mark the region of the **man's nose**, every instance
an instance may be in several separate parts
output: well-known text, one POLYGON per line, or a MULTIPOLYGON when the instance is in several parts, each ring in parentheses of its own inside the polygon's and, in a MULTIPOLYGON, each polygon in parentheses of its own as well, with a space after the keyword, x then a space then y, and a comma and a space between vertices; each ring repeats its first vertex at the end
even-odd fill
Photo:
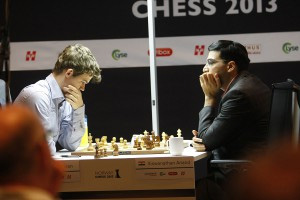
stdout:
POLYGON ((209 71, 209 70, 207 66, 206 64, 203 68, 203 73, 205 73, 209 71))

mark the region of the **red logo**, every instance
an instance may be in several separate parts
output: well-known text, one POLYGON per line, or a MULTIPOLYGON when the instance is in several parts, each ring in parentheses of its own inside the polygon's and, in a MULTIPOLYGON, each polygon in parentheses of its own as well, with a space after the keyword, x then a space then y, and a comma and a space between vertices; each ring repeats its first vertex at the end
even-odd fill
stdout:
POLYGON ((27 51, 26 56, 26 61, 35 61, 36 53, 36 51, 27 51))
MULTIPOLYGON (((174 51, 170 48, 156 48, 156 55, 157 57, 166 56, 171 56, 173 52, 174 51)), ((148 56, 149 54, 149 49, 148 51, 148 56)))
POLYGON ((196 45, 195 48, 194 55, 204 55, 205 47, 205 45, 201 45, 200 47, 200 45, 196 45))
POLYGON ((176 172, 168 172, 168 175, 173 176, 179 174, 176 172))

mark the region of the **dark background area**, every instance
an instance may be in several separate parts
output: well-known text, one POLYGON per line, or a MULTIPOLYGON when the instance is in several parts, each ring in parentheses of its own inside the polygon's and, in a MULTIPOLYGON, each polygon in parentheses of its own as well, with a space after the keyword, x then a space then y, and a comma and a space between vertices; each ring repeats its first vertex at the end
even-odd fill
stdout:
MULTIPOLYGON (((25 1, 11 0, 10 20, 11 24, 10 29, 11 42, 30 41, 50 41, 127 38, 148 38, 147 18, 139 19, 132 15, 132 4, 139 0, 59 0, 45 1, 31 0, 25 1)), ((130 138, 132 134, 139 134, 146 130, 151 131, 152 127, 150 81, 150 72, 149 67, 141 67, 137 68, 103 68, 103 82, 96 85, 91 84, 87 86, 83 96, 86 106, 89 132, 96 136, 121 137, 130 138)), ((215 6, 217 10, 216 14, 209 16, 201 14, 197 16, 173 17, 172 10, 170 12, 170 17, 164 17, 160 11, 156 20, 156 36, 161 37, 230 34, 300 31, 300 1, 293 0, 277 1, 278 10, 273 13, 257 13, 253 12, 248 14, 230 15, 224 14, 231 5, 224 0, 216 0, 215 6)), ((158 67, 157 71, 158 79, 158 97, 160 132, 164 131, 170 134, 175 134, 178 128, 182 129, 183 136, 187 139, 192 139, 191 129, 197 129, 198 123, 198 113, 203 105, 203 95, 198 78, 202 71, 203 65, 197 66, 180 66, 158 67)), ((271 88, 271 84, 275 82, 282 82, 290 78, 300 85, 300 62, 283 62, 279 63, 259 63, 251 64, 250 71, 257 75, 271 88)), ((46 77, 52 71, 48 70, 42 71, 35 70, 31 71, 11 71, 11 89, 12 97, 14 100, 22 88, 46 77)), ((3 11, 0 15, 1 27, 4 23, 3 11)), ((0 0, 0 9, 2 12, 4 0, 0 0)), ((163 0, 157 0, 158 4, 162 4, 163 0)), ((263 1, 264 6, 271 1, 263 1)), ((173 0, 169 0, 171 9, 173 0)))

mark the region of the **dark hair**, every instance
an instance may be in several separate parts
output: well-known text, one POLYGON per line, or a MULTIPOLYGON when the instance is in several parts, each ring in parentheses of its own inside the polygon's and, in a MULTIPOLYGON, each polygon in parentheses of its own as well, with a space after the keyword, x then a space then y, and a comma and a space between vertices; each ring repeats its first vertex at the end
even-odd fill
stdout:
POLYGON ((208 48, 209 51, 219 51, 220 53, 220 58, 227 62, 231 61, 235 61, 236 65, 237 63, 238 71, 240 71, 247 70, 250 62, 250 60, 248 57, 248 53, 245 47, 241 44, 240 43, 228 40, 219 40, 219 41, 212 43, 208 48))

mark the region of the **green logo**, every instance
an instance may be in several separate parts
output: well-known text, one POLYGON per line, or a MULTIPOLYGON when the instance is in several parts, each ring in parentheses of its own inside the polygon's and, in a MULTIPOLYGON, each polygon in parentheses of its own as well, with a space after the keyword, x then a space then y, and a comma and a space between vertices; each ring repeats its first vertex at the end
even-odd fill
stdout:
POLYGON ((117 61, 121 58, 126 58, 127 57, 127 53, 124 53, 119 50, 120 49, 116 49, 112 51, 112 58, 117 61))
POLYGON ((288 54, 292 51, 298 51, 299 50, 299 46, 292 46, 292 44, 288 42, 287 42, 283 44, 282 49, 284 53, 288 54))

